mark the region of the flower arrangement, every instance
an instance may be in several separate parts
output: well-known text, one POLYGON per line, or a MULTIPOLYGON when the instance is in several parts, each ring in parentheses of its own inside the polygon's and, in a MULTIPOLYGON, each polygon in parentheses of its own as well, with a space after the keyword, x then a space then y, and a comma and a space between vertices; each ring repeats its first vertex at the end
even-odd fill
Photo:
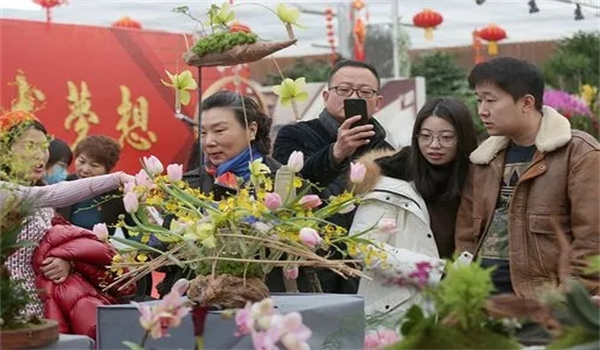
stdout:
POLYGON ((552 107, 569 119, 573 128, 585 131, 598 138, 599 126, 598 115, 600 111, 596 102, 598 89, 586 84, 581 87, 580 95, 572 95, 565 91, 559 90, 547 89, 544 93, 543 99, 545 104, 552 107))
MULTIPOLYGON (((316 250, 345 245, 348 249, 362 251, 365 259, 372 259, 378 254, 378 250, 367 248, 372 243, 363 237, 369 230, 349 235, 345 229, 326 220, 330 215, 351 211, 360 200, 349 190, 324 202, 318 196, 308 193, 315 186, 302 180, 297 174, 303 166, 302 152, 294 152, 286 165, 279 169, 274 177, 259 158, 249 164, 251 176, 248 184, 241 186, 241 179, 231 178, 232 187, 239 188, 238 193, 218 199, 214 193, 204 194, 198 189, 192 188, 182 179, 182 165, 170 164, 165 173, 163 164, 154 156, 143 159, 144 167, 136 176, 136 181, 125 185, 123 202, 136 225, 132 226, 121 223, 132 235, 140 235, 139 242, 113 238, 129 245, 130 249, 114 259, 112 269, 122 273, 121 280, 133 276, 140 277, 167 264, 191 268, 200 277, 207 277, 200 290, 209 290, 204 284, 234 276, 244 280, 244 288, 251 286, 254 279, 261 280, 276 266, 282 267, 287 278, 292 279, 298 277, 298 268, 305 266, 329 268, 342 275, 362 276, 361 272, 347 265, 348 260, 331 260, 317 254, 316 250), (148 244, 151 239, 168 248, 164 252, 148 244), (161 224, 161 217, 171 219, 170 224, 161 224), (132 269, 124 274, 124 268, 132 269)), ((365 170, 363 164, 352 164, 350 180, 355 184, 364 180, 365 170)), ((207 304, 206 295, 195 295, 193 286, 188 294, 207 304)), ((246 301, 242 298, 232 305, 217 303, 229 307, 242 307, 246 301)), ((269 295, 265 287, 259 287, 259 300, 269 295)), ((347 256, 347 251, 342 251, 342 255, 347 256)))

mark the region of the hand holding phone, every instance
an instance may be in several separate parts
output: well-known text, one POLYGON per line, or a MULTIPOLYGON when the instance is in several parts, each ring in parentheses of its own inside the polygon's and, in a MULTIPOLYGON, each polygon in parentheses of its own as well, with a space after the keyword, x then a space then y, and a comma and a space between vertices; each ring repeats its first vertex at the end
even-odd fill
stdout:
POLYGON ((367 145, 375 134, 374 125, 370 122, 367 110, 365 99, 346 99, 344 102, 344 116, 346 120, 341 125, 338 131, 337 137, 333 147, 333 159, 336 163, 340 163, 345 159, 353 154, 359 147, 367 145))

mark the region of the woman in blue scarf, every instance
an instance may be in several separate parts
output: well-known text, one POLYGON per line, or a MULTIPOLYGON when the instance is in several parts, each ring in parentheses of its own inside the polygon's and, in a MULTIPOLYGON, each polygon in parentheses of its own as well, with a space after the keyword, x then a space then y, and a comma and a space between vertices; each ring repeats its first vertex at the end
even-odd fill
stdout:
MULTIPOLYGON (((271 149, 271 118, 261 111, 260 107, 253 99, 228 91, 222 91, 207 97, 202 103, 202 115, 200 129, 200 137, 202 145, 203 162, 200 168, 193 169, 184 175, 184 179, 193 187, 200 188, 205 193, 214 193, 216 198, 235 193, 249 182, 250 174, 249 163, 259 158, 269 167, 273 176, 282 165, 270 157, 271 149)), ((189 273, 180 269, 171 267, 162 283, 156 287, 162 296, 167 293, 174 282, 182 277, 191 278, 189 273)), ((266 283, 271 292, 285 292, 282 272, 281 268, 274 268, 266 277, 266 283)), ((300 291, 307 292, 311 290, 310 282, 301 274, 296 281, 300 291)))

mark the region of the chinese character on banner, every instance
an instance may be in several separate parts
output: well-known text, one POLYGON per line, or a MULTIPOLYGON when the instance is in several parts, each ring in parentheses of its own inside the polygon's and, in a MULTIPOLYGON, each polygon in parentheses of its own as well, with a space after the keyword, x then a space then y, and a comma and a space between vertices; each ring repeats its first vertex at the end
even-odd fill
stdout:
POLYGON ((95 112, 91 110, 91 94, 85 81, 81 82, 79 92, 76 84, 72 81, 68 81, 68 95, 67 99, 69 104, 70 114, 65 118, 64 126, 66 130, 71 130, 71 127, 78 136, 72 145, 74 147, 84 138, 88 135, 90 128, 90 124, 99 125, 99 118, 95 112))
POLYGON ((45 94, 37 88, 29 84, 23 70, 18 70, 14 81, 7 84, 10 85, 16 85, 17 89, 17 97, 12 100, 10 111, 24 111, 34 113, 44 107, 46 98, 45 94))
POLYGON ((149 117, 149 107, 148 100, 143 96, 139 96, 135 101, 134 105, 131 100, 131 92, 127 86, 121 85, 121 103, 117 109, 117 114, 121 117, 116 126, 116 130, 122 133, 118 140, 123 148, 126 142, 132 147, 137 150, 144 151, 150 149, 153 143, 157 143, 157 138, 156 134, 148 129, 149 117))

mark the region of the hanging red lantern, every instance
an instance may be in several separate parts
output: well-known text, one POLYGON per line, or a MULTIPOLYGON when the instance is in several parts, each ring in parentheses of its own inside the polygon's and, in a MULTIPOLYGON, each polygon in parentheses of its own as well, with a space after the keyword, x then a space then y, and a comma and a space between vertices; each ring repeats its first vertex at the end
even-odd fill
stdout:
POLYGON ((413 17, 413 24, 418 27, 425 29, 425 36, 426 40, 432 40, 433 36, 433 30, 439 25, 443 22, 443 16, 437 12, 430 9, 425 9, 420 12, 413 17))
POLYGON ((140 29, 142 28, 141 24, 137 21, 134 20, 127 16, 125 16, 115 22, 113 22, 112 26, 114 27, 127 28, 136 29, 140 29))
POLYGON ((486 27, 478 31, 479 37, 489 42, 488 43, 488 51, 489 55, 498 55, 498 46, 497 42, 506 38, 507 36, 505 30, 495 24, 491 24, 486 27))
POLYGON ((63 4, 67 2, 66 0, 33 0, 34 3, 44 8, 46 12, 46 22, 49 23, 51 22, 51 10, 52 8, 63 4))

